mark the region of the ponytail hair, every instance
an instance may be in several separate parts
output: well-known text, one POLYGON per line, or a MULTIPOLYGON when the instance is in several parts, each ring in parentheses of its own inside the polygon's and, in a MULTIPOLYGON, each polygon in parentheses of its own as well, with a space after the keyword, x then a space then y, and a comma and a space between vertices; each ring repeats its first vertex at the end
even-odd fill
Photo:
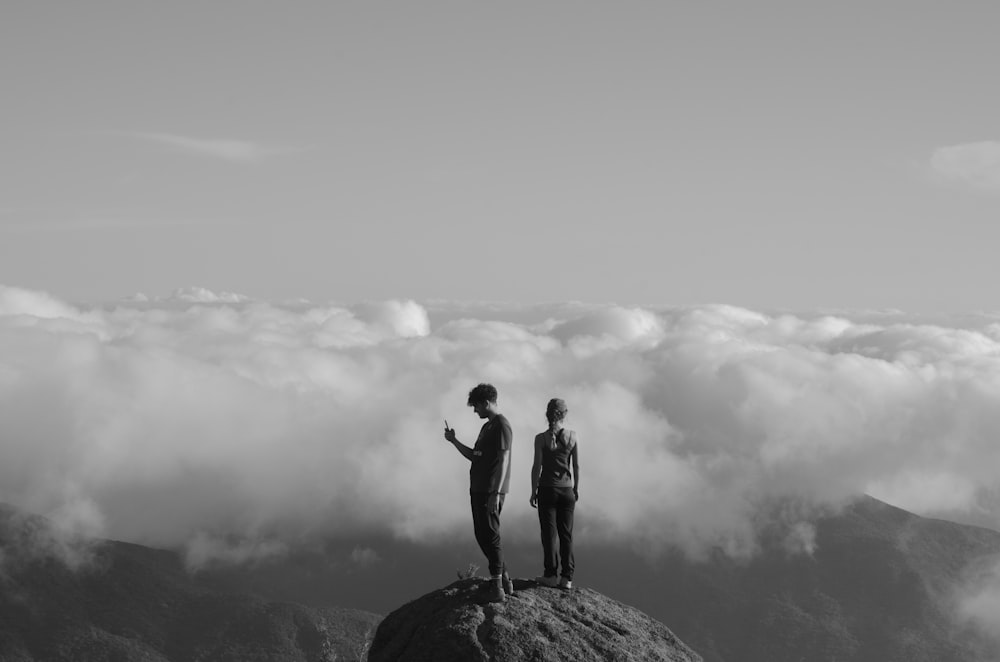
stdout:
POLYGON ((559 443, 567 444, 562 428, 557 428, 556 424, 561 422, 565 417, 568 412, 568 408, 564 400, 557 398, 553 398, 548 402, 546 410, 546 417, 549 422, 550 431, 549 450, 555 451, 559 443))
POLYGON ((563 420, 568 412, 568 408, 564 400, 557 398, 553 398, 548 402, 546 410, 546 417, 550 423, 558 422, 563 420))

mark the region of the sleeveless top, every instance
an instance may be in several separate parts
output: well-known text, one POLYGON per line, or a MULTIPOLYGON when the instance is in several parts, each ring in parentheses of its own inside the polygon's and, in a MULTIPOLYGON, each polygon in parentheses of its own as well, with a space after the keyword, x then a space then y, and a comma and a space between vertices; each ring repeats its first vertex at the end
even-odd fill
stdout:
POLYGON ((541 445, 541 470, 538 485, 540 487, 573 487, 573 481, 571 457, 576 447, 576 438, 575 431, 563 428, 559 431, 555 445, 555 449, 551 449, 552 434, 548 431, 536 435, 536 444, 541 445))

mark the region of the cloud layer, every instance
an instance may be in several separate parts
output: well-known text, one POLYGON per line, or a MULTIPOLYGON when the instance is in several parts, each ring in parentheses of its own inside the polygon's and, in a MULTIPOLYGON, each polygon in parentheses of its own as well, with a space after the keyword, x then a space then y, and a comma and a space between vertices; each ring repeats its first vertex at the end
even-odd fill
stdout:
MULTIPOLYGON (((281 553, 290 546, 329 536, 349 538, 375 533, 429 541, 467 531, 467 464, 442 438, 444 418, 471 444, 481 423, 465 405, 467 390, 480 381, 494 382, 515 434, 512 488, 504 521, 510 535, 534 539, 537 524, 528 505, 531 438, 544 427, 544 405, 550 397, 564 397, 581 440, 581 525, 588 535, 650 549, 674 543, 695 554, 714 544, 738 555, 755 551, 760 508, 784 498, 831 505, 863 491, 921 513, 960 514, 986 524, 997 523, 995 471, 1000 456, 1000 322, 987 316, 920 322, 899 314, 773 315, 726 306, 649 309, 576 305, 489 307, 392 301, 352 305, 272 304, 200 290, 182 290, 169 299, 138 299, 86 310, 38 292, 0 286, 0 499, 39 513, 61 512, 66 526, 151 545, 186 545, 195 563, 214 558, 241 560, 281 553)), ((789 544, 808 551, 811 532, 791 521, 789 544)))

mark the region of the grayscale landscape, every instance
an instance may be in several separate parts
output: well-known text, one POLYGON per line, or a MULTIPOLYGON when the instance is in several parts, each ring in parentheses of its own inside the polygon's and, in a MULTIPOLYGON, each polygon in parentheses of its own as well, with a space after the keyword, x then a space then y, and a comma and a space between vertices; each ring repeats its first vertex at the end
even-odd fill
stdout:
POLYGON ((0 662, 414 661, 995 662, 1000 658, 1000 262, 1000 87, 995 85, 1000 5, 909 0, 663 2, 419 3, 94 0, 73 3, 5 2, 0 20, 0 662), (572 588, 545 566, 533 471, 550 472, 557 451, 579 461, 551 487, 574 509, 572 588), (508 582, 473 531, 496 508, 508 582), (469 398, 478 384, 491 384, 498 396, 469 398), (497 458, 478 488, 471 473, 497 458))

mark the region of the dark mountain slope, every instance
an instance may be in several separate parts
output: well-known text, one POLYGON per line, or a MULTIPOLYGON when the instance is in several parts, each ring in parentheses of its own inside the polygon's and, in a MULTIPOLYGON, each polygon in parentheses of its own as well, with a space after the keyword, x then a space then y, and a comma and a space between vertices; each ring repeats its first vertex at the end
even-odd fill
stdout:
MULTIPOLYGON (((761 553, 740 561, 719 552, 700 562, 671 551, 649 560, 623 546, 597 545, 581 532, 577 542, 577 583, 629 604, 661 622, 709 662, 989 662, 1000 660, 1000 646, 955 618, 955 593, 977 569, 988 568, 1000 555, 1000 533, 987 529, 924 518, 866 497, 841 511, 810 519, 816 542, 811 555, 786 550, 789 518, 777 517, 763 537, 761 553)), ((319 659, 332 646, 341 660, 352 659, 377 617, 371 614, 325 609, 324 604, 347 604, 387 612, 454 579, 456 571, 481 558, 470 533, 439 548, 389 540, 342 541, 321 552, 296 553, 279 562, 255 568, 230 567, 189 577, 174 554, 121 543, 107 543, 94 549, 69 547, 69 556, 92 556, 75 572, 56 558, 67 553, 64 544, 24 530, 29 520, 20 517, 18 525, 0 510, 0 660, 77 659, 266 659, 259 651, 288 650, 286 659, 319 659), (378 562, 368 565, 332 563, 331 558, 344 559, 357 544, 377 550, 378 562), (16 551, 27 540, 34 540, 35 553, 27 556, 16 551), (104 657, 69 654, 92 649, 109 653, 104 657), (264 598, 237 595, 247 589, 264 598)), ((505 545, 514 577, 531 577, 540 571, 540 553, 535 542, 505 545)), ((580 504, 579 522, 586 523, 585 504, 580 504)))
MULTIPOLYGON (((668 626, 708 662, 845 662, 995 662, 1000 659, 997 643, 955 619, 955 591, 968 583, 968 574, 1000 557, 1000 533, 988 529, 920 517, 865 496, 843 510, 805 519, 816 535, 812 554, 787 552, 789 524, 802 524, 801 518, 788 518, 789 503, 781 506, 763 535, 762 550, 750 559, 737 560, 718 552, 699 562, 669 551, 650 560, 623 545, 599 545, 586 537, 587 507, 583 501, 578 509, 577 583, 633 606, 668 626)), ((456 570, 482 558, 470 533, 438 548, 383 540, 356 541, 328 552, 343 557, 358 542, 378 550, 379 562, 369 568, 332 566, 323 555, 295 557, 252 574, 235 567, 226 571, 225 586, 251 585, 265 595, 312 605, 334 602, 387 612, 454 579, 456 570)), ((541 572, 539 545, 533 540, 520 543, 505 540, 505 554, 514 577, 531 577, 541 572)))
POLYGON ((813 554, 791 554, 775 543, 746 563, 718 554, 705 562, 691 562, 675 554, 656 564, 650 576, 650 593, 637 605, 670 626, 709 662, 775 662, 787 660, 874 662, 964 662, 1000 659, 1000 647, 955 620, 953 609, 954 590, 964 582, 966 572, 981 560, 1000 553, 1000 533, 991 530, 922 518, 865 496, 842 513, 816 519, 816 547, 813 554))
POLYGON ((120 542, 60 538, 45 520, 3 506, 0 510, 0 660, 48 661, 125 660, 175 661, 216 660, 287 660, 318 661, 359 659, 380 617, 348 609, 306 607, 206 588, 185 572, 176 554, 120 542))

